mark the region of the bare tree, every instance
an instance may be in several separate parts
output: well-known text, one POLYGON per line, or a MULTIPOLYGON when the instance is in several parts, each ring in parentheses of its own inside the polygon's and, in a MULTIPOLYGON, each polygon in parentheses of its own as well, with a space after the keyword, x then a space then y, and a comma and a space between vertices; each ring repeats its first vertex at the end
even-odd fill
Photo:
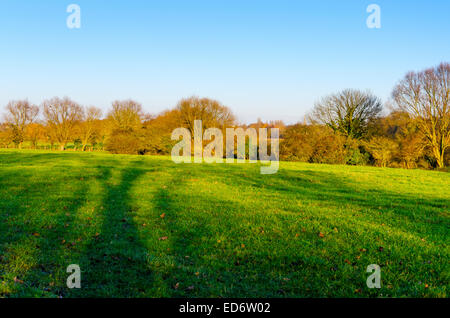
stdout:
POLYGON ((336 132, 338 132, 347 137, 358 139, 364 137, 367 132, 369 126, 378 116, 382 110, 382 103, 377 97, 368 92, 357 90, 348 89, 339 93, 330 95, 324 98, 316 104, 310 119, 314 123, 326 125, 330 127, 336 132))
POLYGON ((444 167, 445 151, 450 145, 450 64, 443 63, 434 68, 427 69, 421 72, 410 72, 399 83, 393 91, 393 97, 397 104, 402 110, 406 111, 416 119, 420 130, 424 135, 435 159, 439 167, 444 167))
POLYGON ((11 128, 13 130, 14 140, 20 149, 24 139, 25 134, 25 130, 28 125, 35 121, 39 113, 39 107, 31 104, 26 100, 18 100, 16 101, 11 101, 7 104, 6 109, 7 112, 5 116, 5 120, 11 128))
POLYGON ((82 118, 82 108, 80 105, 66 97, 62 99, 57 97, 44 101, 43 106, 44 116, 47 124, 50 129, 51 133, 60 144, 60 150, 64 150, 65 146, 72 136, 75 126, 82 118))
POLYGON ((131 131, 140 128, 142 121, 143 116, 142 105, 139 103, 132 100, 125 100, 123 101, 114 101, 112 104, 112 110, 109 112, 108 117, 112 124, 114 130, 131 131))
POLYGON ((190 130, 192 137, 194 134, 194 120, 202 120, 203 127, 212 128, 212 127, 224 129, 233 126, 235 123, 235 117, 229 108, 223 105, 218 101, 206 98, 191 97, 189 98, 183 99, 178 103, 177 108, 180 112, 181 124, 190 130))
POLYGON ((97 126, 98 128, 98 123, 102 116, 102 110, 93 106, 92 106, 85 109, 83 115, 83 120, 80 125, 80 129, 82 145, 82 151, 85 151, 86 147, 90 140, 93 136, 96 131, 97 126))

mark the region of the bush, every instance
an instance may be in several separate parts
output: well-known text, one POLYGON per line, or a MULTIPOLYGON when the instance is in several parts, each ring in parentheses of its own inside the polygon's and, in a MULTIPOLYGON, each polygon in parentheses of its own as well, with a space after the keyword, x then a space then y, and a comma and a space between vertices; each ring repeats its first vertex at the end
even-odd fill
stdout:
POLYGON ((312 134, 312 130, 310 126, 302 125, 303 124, 299 124, 288 127, 281 137, 280 146, 280 156, 282 160, 291 161, 295 161, 308 162, 313 154, 314 150, 312 141, 314 137, 312 134))
POLYGON ((280 148, 280 156, 282 160, 310 162, 313 163, 346 164, 346 150, 345 148, 346 138, 334 133, 330 128, 323 126, 297 124, 287 128, 281 137, 280 148))
POLYGON ((142 144, 140 139, 136 133, 127 131, 114 131, 111 135, 106 142, 105 149, 110 152, 116 154, 144 154, 145 150, 142 144))
POLYGON ((377 136, 372 138, 369 142, 364 143, 365 147, 370 153, 375 160, 375 161, 378 166, 385 167, 392 163, 392 160, 398 149, 398 145, 392 140, 386 137, 381 137, 377 136))

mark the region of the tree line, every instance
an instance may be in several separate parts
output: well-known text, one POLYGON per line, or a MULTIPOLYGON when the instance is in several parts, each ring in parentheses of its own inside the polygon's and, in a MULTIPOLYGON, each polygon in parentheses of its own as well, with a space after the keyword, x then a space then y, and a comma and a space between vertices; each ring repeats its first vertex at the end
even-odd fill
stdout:
POLYGON ((449 164, 450 130, 450 64, 442 63, 438 66, 417 72, 410 72, 394 86, 391 102, 384 106, 379 98, 368 91, 349 89, 326 96, 316 103, 303 122, 286 126, 282 121, 258 122, 248 125, 239 124, 231 110, 218 101, 209 98, 191 97, 180 100, 175 107, 156 115, 146 114, 141 104, 131 99, 114 101, 107 113, 94 106, 85 107, 66 97, 45 100, 40 106, 33 105, 26 100, 11 101, 6 106, 0 129, 0 147, 60 149, 70 149, 82 151, 105 150, 112 153, 135 154, 155 154, 168 155, 176 142, 171 139, 173 129, 180 127, 188 128, 193 136, 194 120, 202 120, 205 129, 213 127, 224 130, 229 127, 256 128, 280 128, 280 156, 282 160, 318 163, 364 165, 374 165, 383 167, 424 168, 443 168, 449 164), (389 114, 383 114, 383 110, 388 110, 389 114))

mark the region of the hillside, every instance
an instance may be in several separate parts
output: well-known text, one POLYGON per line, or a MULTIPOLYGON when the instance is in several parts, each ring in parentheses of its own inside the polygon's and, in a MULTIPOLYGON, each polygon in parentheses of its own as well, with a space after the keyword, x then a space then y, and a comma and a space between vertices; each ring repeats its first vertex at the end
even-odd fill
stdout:
POLYGON ((261 175, 258 164, 174 164, 168 157, 128 156, 91 153, 0 150, 0 296, 89 297, 208 297, 212 296, 235 297, 338 297, 411 296, 448 297, 449 273, 449 234, 450 175, 444 172, 281 162, 279 173, 272 175, 261 175), (366 286, 368 264, 381 265, 382 289, 370 289, 366 286), (80 264, 82 288, 69 290, 66 286, 68 264, 80 264))

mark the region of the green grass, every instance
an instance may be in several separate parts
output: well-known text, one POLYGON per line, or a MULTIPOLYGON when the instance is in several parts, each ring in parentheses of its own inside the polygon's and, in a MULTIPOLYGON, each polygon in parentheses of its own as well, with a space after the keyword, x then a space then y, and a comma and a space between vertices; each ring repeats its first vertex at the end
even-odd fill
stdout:
POLYGON ((449 235, 450 177, 446 172, 290 163, 281 163, 280 171, 273 175, 260 175, 258 164, 174 164, 168 157, 126 156, 90 153, 1 150, 0 158, 0 296, 9 297, 321 297, 448 297, 449 275, 449 235), (366 286, 368 264, 381 265, 382 289, 370 289, 366 286), (68 289, 66 268, 70 264, 80 264, 82 289, 68 289))

